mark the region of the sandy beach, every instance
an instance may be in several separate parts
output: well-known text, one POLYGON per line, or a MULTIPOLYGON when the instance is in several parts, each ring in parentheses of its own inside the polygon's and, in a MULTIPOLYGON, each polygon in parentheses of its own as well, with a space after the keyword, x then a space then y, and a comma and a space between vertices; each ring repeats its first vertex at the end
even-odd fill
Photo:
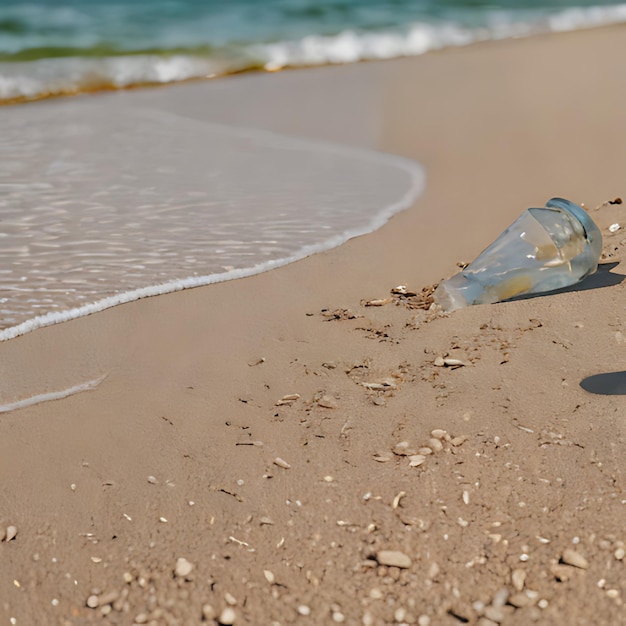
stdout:
MULTIPOLYGON (((352 240, 339 248, 261 275, 147 299, 37 331, 0 344, 0 391, 3 405, 102 379, 88 391, 0 414, 1 516, 0 621, 9 624, 411 624, 427 625, 623 624, 625 617, 626 437, 622 396, 591 395, 578 386, 587 376, 623 370, 626 339, 622 269, 626 204, 601 204, 624 194, 626 82, 622 79, 626 29, 614 28, 480 44, 404 60, 230 77, 219 81, 81 97, 128 101, 200 120, 244 126, 378 150, 416 160, 426 168, 427 188, 415 205, 372 234, 352 240), (415 307, 415 299, 390 294, 400 284, 418 292, 457 271, 457 263, 471 260, 528 206, 541 206, 554 195, 584 204, 604 234, 604 253, 598 273, 566 293, 465 309, 444 317, 415 307), (466 363, 461 368, 437 367, 434 360, 451 354, 466 363), (390 300, 382 306, 365 306, 372 299, 390 300), (408 456, 424 457, 412 467, 408 456)), ((61 100, 20 106, 56 107, 61 100)))

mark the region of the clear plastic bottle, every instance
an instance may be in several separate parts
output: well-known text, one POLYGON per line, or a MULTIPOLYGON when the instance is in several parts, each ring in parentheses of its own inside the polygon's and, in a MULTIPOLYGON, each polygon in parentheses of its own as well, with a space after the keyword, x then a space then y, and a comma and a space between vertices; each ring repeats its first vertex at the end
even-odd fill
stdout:
POLYGON ((468 266, 450 279, 442 281, 434 293, 434 300, 446 311, 451 311, 471 305, 493 303, 520 295, 538 293, 573 285, 596 271, 602 248, 602 236, 600 230, 583 208, 565 199, 553 198, 547 202, 545 208, 529 208, 468 266))

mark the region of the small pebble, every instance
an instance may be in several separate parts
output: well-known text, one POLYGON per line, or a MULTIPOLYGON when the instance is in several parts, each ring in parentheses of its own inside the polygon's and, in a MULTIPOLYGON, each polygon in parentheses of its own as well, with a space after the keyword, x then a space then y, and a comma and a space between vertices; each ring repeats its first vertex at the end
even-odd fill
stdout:
POLYGON ((569 580, 573 572, 570 566, 562 564, 552 564, 550 567, 550 571, 557 581, 564 582, 569 580))
POLYGON ((9 542, 15 538, 17 534, 17 530, 16 526, 12 525, 9 525, 6 529, 5 538, 5 542, 9 542))
POLYGON ((155 476, 150 475, 147 479, 148 483, 152 484, 156 484, 157 482, 157 480, 155 476))
POLYGON ((408 441, 401 441, 395 445, 392 451, 395 455, 402 456, 409 456, 415 454, 415 450, 411 448, 408 441))
POLYGON ((434 438, 430 438, 428 442, 428 446, 435 452, 437 452, 443 450, 443 444, 441 440, 433 437, 434 438))
POLYGON ((284 469, 291 469, 291 465, 288 463, 283 459, 279 457, 276 457, 273 461, 274 464, 284 469))
POLYGON ((533 605, 535 603, 534 599, 530 598, 527 594, 523 593, 518 593, 511 595, 508 599, 508 603, 513 606, 517 608, 521 608, 533 605))
POLYGON ((202 610, 202 614, 205 621, 207 621, 214 620, 216 616, 216 612, 213 606, 207 603, 203 605, 202 610))
POLYGON ((437 439, 446 439, 448 435, 447 431, 442 429, 435 429, 431 431, 431 437, 437 439))
POLYGON ((625 556, 625 549, 622 547, 615 549, 614 556, 615 560, 623 560, 625 556))
POLYGON ((431 622, 431 620, 429 616, 424 614, 418 617, 418 626, 430 626, 431 622))
POLYGON ((175 570, 175 575, 178 577, 183 578, 189 575, 193 569, 193 564, 186 559, 182 557, 177 559, 175 570))
POLYGON ((410 557, 401 551, 383 550, 376 553, 376 561, 381 565, 406 569, 411 567, 412 561, 410 557))
POLYGON ((394 615, 394 620, 399 623, 403 622, 405 619, 407 613, 406 609, 402 607, 399 607, 395 610, 394 615))
POLYGON ((495 607, 500 607, 504 606, 507 602, 509 594, 508 588, 503 587, 495 594, 492 600, 492 605, 495 607))
POLYGON ((618 223, 614 223, 610 225, 608 229, 611 233, 613 233, 617 232, 620 228, 620 224, 618 223))
POLYGON ((511 577, 512 583, 516 591, 521 592, 524 587, 526 576, 525 570, 519 568, 512 571, 511 577))
POLYGON ((231 626, 235 623, 236 619, 236 613, 232 607, 226 607, 220 614, 218 621, 224 626, 231 626))
POLYGON ((275 577, 273 573, 269 570, 264 570, 263 572, 264 576, 268 583, 273 584, 274 584, 275 581, 275 577))
POLYGON ((616 599, 618 598, 620 594, 618 589, 611 588, 606 591, 606 594, 609 598, 616 599))
POLYGON ((589 565, 588 561, 578 552, 572 549, 566 549, 563 553, 561 558, 562 562, 568 565, 582 569, 587 569, 589 565))
POLYGON ((345 615, 338 611, 336 611, 332 613, 332 617, 333 621, 337 623, 341 623, 345 622, 345 615))
POLYGON ((87 607, 96 609, 99 605, 99 600, 97 595, 90 595, 87 600, 86 603, 87 607))
POLYGON ((426 457, 424 455, 416 454, 414 455, 409 456, 409 466, 412 467, 417 467, 421 465, 426 461, 426 457))
POLYGON ((505 618, 506 614, 502 606, 487 606, 484 612, 484 616, 491 621, 500 624, 505 618))
POLYGON ((237 603, 237 601, 233 595, 227 592, 224 595, 225 600, 229 606, 235 606, 237 603))
POLYGON ((304 616, 309 616, 311 612, 311 608, 306 605, 299 605, 297 609, 298 614, 304 616))

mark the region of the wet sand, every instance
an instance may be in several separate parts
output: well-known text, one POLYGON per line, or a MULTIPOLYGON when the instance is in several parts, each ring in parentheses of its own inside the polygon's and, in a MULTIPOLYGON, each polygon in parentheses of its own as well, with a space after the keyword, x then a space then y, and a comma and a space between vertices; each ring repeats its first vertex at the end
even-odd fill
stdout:
POLYGON ((607 227, 626 223, 625 205, 607 205, 591 213, 605 234, 605 253, 599 273, 571 292, 435 316, 397 298, 382 307, 366 307, 362 301, 386 297, 400 283, 417 290, 455 272, 457 262, 470 260, 525 208, 559 195, 592 207, 624 193, 626 90, 619 51, 626 46, 625 29, 617 28, 486 44, 404 60, 258 76, 239 76, 211 83, 89 97, 120 98, 198 118, 375 148, 419 161, 427 169, 427 189, 417 203, 374 234, 352 240, 340 248, 259 276, 139 301, 25 335, 0 345, 0 388, 3 404, 66 389, 106 376, 95 389, 1 414, 1 526, 15 526, 17 536, 1 545, 0 610, 6 623, 190 624, 208 622, 247 624, 337 623, 360 624, 617 624, 623 619, 625 522, 624 469, 625 428, 620 396, 591 395, 578 386, 588 375, 624 369, 623 275, 619 263, 626 238, 607 227), (434 366, 436 357, 459 354, 467 365, 456 370, 434 366), (406 451, 425 457, 412 468, 406 451))

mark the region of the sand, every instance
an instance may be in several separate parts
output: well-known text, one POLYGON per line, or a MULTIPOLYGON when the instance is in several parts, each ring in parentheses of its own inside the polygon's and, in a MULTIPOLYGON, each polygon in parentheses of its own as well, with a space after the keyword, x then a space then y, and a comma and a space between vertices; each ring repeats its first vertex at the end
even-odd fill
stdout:
POLYGON ((91 390, 0 415, 1 527, 15 526, 16 536, 1 543, 0 610, 4 624, 193 624, 222 622, 240 624, 615 624, 624 623, 626 514, 623 398, 586 393, 578 384, 589 375, 624 369, 624 280, 619 263, 626 239, 608 225, 626 222, 625 204, 594 206, 624 193, 626 83, 623 79, 624 28, 488 43, 407 60, 252 76, 100 97, 137 99, 191 116, 372 147, 421 161, 428 170, 427 190, 417 203, 374 234, 352 240, 340 248, 259 276, 135 302, 0 344, 0 377, 3 404, 66 389, 107 376, 91 390), (455 272, 457 262, 470 260, 527 206, 540 205, 556 194, 586 204, 605 235, 605 254, 598 274, 566 293, 462 310, 443 317, 411 307, 411 300, 389 295, 399 283, 417 290, 455 272), (456 354, 467 364, 458 368, 434 366, 436 358, 456 354), (364 306, 367 299, 393 299, 380 307, 364 306), (413 468, 406 452, 421 454, 413 468))

